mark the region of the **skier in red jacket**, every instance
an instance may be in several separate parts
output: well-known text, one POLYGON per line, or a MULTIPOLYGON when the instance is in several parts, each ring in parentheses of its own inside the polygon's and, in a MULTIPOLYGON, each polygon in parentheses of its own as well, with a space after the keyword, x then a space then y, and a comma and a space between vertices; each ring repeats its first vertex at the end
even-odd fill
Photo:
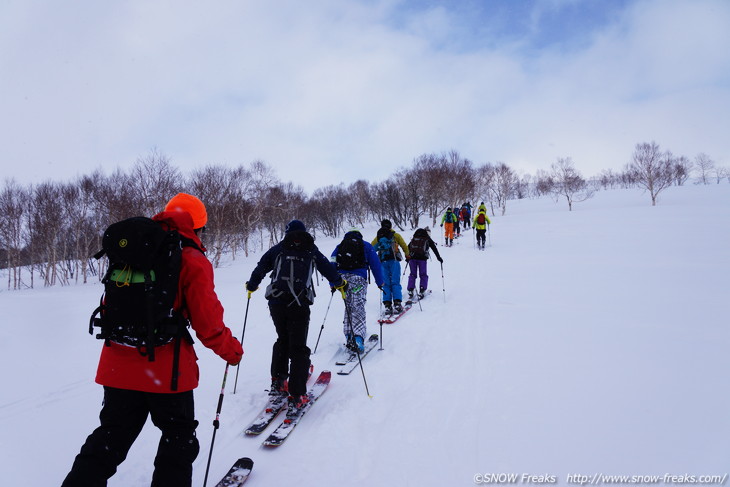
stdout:
MULTIPOLYGON (((104 401, 100 416, 101 425, 89 436, 75 460, 71 470, 61 487, 106 485, 106 481, 114 474, 143 427, 149 414, 162 434, 154 464, 152 486, 191 486, 192 464, 199 452, 199 444, 194 432, 198 423, 195 419, 193 391, 198 385, 199 373, 196 354, 191 341, 183 338, 180 342, 179 373, 176 392, 170 389, 175 341, 155 348, 155 359, 152 363, 135 348, 113 342, 103 346, 95 381, 104 387, 104 401)), ((187 318, 199 341, 231 365, 237 365, 243 356, 242 346, 223 322, 223 308, 214 290, 213 269, 205 254, 199 235, 208 220, 205 206, 198 198, 181 192, 170 200, 163 212, 153 217, 154 221, 163 222, 175 229, 184 237, 193 241, 199 248, 183 247, 178 290, 174 307, 187 318)))

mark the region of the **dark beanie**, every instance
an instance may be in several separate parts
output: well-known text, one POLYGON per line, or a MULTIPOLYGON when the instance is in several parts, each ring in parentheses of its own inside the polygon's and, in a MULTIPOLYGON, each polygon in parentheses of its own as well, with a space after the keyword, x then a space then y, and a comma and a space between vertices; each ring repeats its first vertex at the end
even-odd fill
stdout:
POLYGON ((285 233, 288 233, 294 231, 306 231, 305 225, 299 220, 292 220, 287 224, 285 229, 285 233))
POLYGON ((387 219, 383 219, 381 222, 381 227, 388 229, 392 229, 392 223, 391 221, 387 219))

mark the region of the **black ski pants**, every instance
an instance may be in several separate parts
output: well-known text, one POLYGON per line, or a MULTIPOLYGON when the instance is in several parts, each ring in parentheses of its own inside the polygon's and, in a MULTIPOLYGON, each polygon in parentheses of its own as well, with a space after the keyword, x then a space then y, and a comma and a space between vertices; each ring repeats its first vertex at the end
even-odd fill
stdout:
POLYGON ((107 485, 107 480, 116 473, 118 467, 125 459, 130 448, 142 429, 149 415, 162 433, 154 463, 155 467, 151 487, 191 487, 193 462, 199 453, 199 444, 194 431, 199 423, 194 419, 194 408, 193 391, 177 393, 150 393, 105 387, 103 406, 100 415, 100 426, 92 432, 76 457, 71 470, 61 487, 102 487, 107 485))
POLYGON ((307 340, 310 315, 310 306, 304 306, 270 303, 269 307, 271 316, 277 333, 277 339, 273 346, 271 369, 271 375, 276 378, 289 379, 289 393, 294 396, 306 395, 306 385, 310 363, 311 350, 307 346, 307 340))
POLYGON ((476 232, 476 236, 477 244, 483 247, 485 245, 486 239, 486 234, 487 230, 485 229, 477 229, 476 232))

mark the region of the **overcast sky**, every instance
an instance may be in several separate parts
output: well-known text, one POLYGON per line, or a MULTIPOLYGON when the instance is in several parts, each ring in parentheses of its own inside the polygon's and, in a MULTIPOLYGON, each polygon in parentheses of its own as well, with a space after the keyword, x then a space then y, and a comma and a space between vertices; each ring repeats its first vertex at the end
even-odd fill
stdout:
POLYGON ((721 165, 730 166, 730 1, 724 0, 208 0, 133 0, 105 1, 0 0, 0 177, 27 183, 68 180, 101 168, 108 174, 118 167, 127 168, 156 148, 185 173, 208 164, 239 165, 261 160, 274 167, 280 179, 301 185, 306 190, 362 178, 379 182, 421 154, 454 150, 475 163, 504 162, 523 174, 546 168, 559 157, 571 157, 585 177, 607 169, 622 170, 637 143, 655 141, 663 148, 692 159, 702 151, 721 165))

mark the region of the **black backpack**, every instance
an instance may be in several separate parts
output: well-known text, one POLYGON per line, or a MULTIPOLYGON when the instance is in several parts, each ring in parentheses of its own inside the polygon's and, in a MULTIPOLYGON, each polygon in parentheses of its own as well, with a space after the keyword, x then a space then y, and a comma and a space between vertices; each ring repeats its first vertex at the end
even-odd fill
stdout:
POLYGON ((415 232, 409 246, 409 252, 412 258, 419 260, 426 260, 429 256, 429 242, 430 238, 425 230, 420 229, 415 232))
POLYGON ((282 250, 276 257, 271 275, 271 282, 266 288, 265 298, 292 299, 286 306, 290 306, 295 303, 300 306, 313 304, 315 295, 312 280, 312 275, 314 271, 314 241, 312 236, 306 232, 300 231, 293 231, 286 234, 282 242, 282 250))
POLYGON ((339 245, 336 257, 336 262, 339 270, 350 270, 359 269, 367 267, 367 262, 365 256, 364 244, 362 237, 359 233, 347 234, 339 245))
POLYGON ((94 327, 101 328, 96 338, 105 340, 107 347, 111 341, 135 348, 150 361, 155 361, 155 347, 167 344, 176 339, 171 389, 176 391, 180 340, 184 336, 192 342, 192 338, 187 330, 188 322, 180 313, 173 308, 177 293, 183 245, 199 248, 192 240, 183 237, 175 230, 163 228, 162 224, 145 217, 134 217, 111 224, 105 231, 102 240, 102 250, 93 256, 98 259, 107 254, 109 261, 108 269, 102 280, 104 290, 100 304, 91 315, 88 333, 93 334, 94 327))

